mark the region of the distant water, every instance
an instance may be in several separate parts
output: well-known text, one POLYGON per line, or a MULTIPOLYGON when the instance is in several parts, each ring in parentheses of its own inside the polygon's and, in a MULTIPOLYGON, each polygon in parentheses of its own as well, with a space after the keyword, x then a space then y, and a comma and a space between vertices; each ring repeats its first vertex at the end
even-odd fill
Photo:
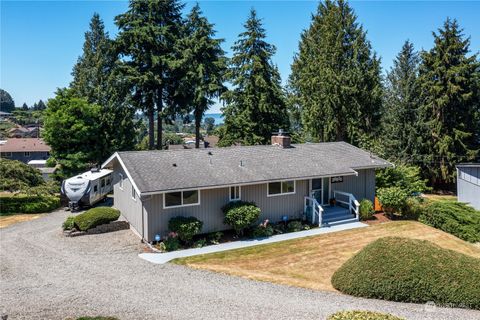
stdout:
POLYGON ((203 120, 208 117, 214 118, 215 120, 215 125, 219 124, 223 124, 224 120, 223 118, 223 114, 221 113, 208 113, 210 114, 205 114, 203 120))

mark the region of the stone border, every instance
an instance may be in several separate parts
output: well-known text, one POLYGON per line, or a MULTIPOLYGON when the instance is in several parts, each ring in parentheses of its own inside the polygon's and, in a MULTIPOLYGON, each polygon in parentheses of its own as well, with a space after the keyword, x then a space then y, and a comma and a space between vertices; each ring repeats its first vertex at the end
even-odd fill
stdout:
POLYGON ((90 235, 106 233, 129 229, 130 227, 129 223, 126 221, 120 221, 116 220, 118 221, 113 221, 107 224, 100 225, 86 231, 80 231, 76 229, 68 230, 64 230, 64 235, 68 237, 73 237, 86 235, 90 235))

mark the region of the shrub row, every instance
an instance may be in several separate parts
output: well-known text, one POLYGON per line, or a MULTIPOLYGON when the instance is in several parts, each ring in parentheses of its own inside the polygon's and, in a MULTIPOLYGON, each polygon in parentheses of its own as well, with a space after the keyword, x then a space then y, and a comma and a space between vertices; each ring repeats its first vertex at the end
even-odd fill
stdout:
POLYGON ((3 214, 26 213, 40 213, 49 212, 59 207, 60 205, 60 201, 59 197, 52 195, 47 194, 43 195, 35 195, 10 194, 6 195, 2 195, 0 198, 0 213, 3 214))
POLYGON ((480 212, 467 205, 466 204, 454 201, 436 201, 429 204, 419 215, 419 221, 426 224, 441 230, 452 234, 462 239, 473 243, 480 242, 480 212))
MULTIPOLYGON (((74 216, 73 220, 73 224, 77 229, 82 231, 86 231, 100 225, 109 223, 109 222, 117 220, 120 216, 120 211, 116 209, 108 207, 96 207, 76 216, 74 216)), ((65 221, 64 226, 72 222, 67 219, 67 221, 65 221)))
POLYGON ((350 259, 334 273, 331 281, 333 286, 341 292, 355 296, 405 302, 424 303, 431 301, 438 305, 480 309, 480 291, 478 287, 480 280, 480 259, 472 257, 450 250, 444 249, 427 241, 393 237, 379 239, 368 245, 350 259))
POLYGON ((381 313, 368 311, 341 311, 343 312, 338 312, 329 316, 326 320, 403 320, 405 319, 388 314, 381 313))

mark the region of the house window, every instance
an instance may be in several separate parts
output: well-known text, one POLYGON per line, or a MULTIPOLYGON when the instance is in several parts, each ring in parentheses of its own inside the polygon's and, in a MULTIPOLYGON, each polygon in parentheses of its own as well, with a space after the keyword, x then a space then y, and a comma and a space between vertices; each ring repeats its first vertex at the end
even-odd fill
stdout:
POLYGON ((268 196, 273 196, 289 194, 294 194, 295 192, 295 181, 292 180, 290 181, 273 182, 268 184, 268 196))
POLYGON ((106 180, 106 185, 109 186, 111 182, 110 179, 110 178, 109 176, 106 180))
POLYGON ((10 152, 4 152, 1 154, 2 156, 3 157, 9 158, 12 157, 12 153, 10 152))
POLYGON ((237 201, 241 200, 241 191, 240 186, 231 186, 230 189, 230 201, 237 201))
POLYGON ((119 187, 122 191, 123 189, 123 174, 120 173, 118 174, 119 178, 119 187))
POLYGON ((136 192, 133 186, 131 188, 131 196, 134 201, 136 201, 136 192))
POLYGON ((98 187, 96 184, 94 187, 94 192, 96 193, 98 191, 98 187))
POLYGON ((30 157, 30 152, 24 152, 24 156, 26 157, 30 157))
POLYGON ((199 190, 192 190, 190 191, 184 191, 165 193, 164 196, 164 208, 178 207, 185 206, 200 205, 200 197, 199 190))
POLYGON ((104 188, 105 186, 105 179, 102 179, 101 182, 101 188, 104 188))

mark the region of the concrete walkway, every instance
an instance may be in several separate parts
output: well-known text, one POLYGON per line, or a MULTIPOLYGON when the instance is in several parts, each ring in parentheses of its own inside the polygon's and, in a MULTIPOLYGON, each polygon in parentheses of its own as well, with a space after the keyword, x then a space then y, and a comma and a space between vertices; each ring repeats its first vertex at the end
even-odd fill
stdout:
POLYGON ((229 242, 216 245, 212 245, 200 248, 187 249, 164 253, 143 253, 139 254, 139 257, 152 263, 159 264, 164 264, 174 259, 212 253, 249 247, 259 245, 272 243, 289 240, 312 236, 324 234, 363 227, 367 227, 369 225, 359 222, 353 222, 329 227, 325 227, 302 231, 276 235, 266 238, 262 238, 229 242))

